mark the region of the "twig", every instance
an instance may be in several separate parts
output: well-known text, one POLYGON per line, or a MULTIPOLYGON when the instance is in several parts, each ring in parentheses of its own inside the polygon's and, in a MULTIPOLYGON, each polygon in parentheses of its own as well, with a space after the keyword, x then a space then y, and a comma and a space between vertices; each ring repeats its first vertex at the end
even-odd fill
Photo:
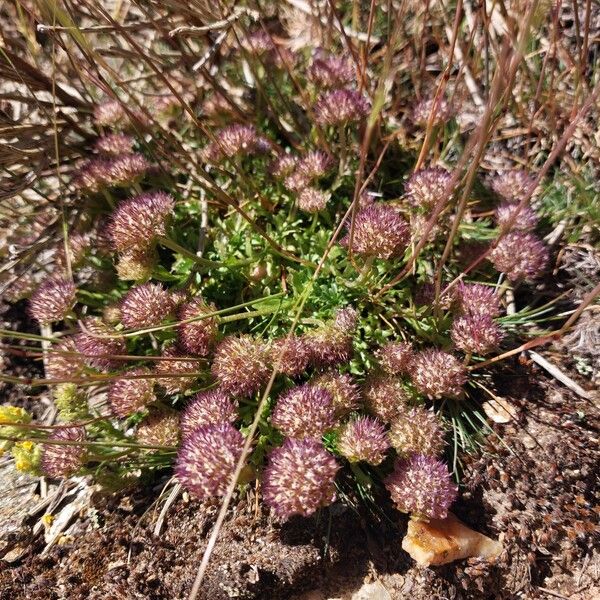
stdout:
POLYGON ((556 366, 540 355, 537 352, 529 350, 529 355, 533 361, 544 369, 560 382, 577 394, 585 399, 590 400, 592 396, 578 384, 556 366))
POLYGON ((182 484, 176 483, 172 489, 168 497, 163 506, 156 522, 155 527, 153 533, 155 536, 159 536, 167 513, 170 508, 180 494, 182 490, 182 484))
POLYGON ((204 26, 181 26, 169 31, 169 37, 174 37, 178 35, 190 35, 201 34, 216 30, 227 28, 234 22, 239 19, 242 15, 247 15, 252 19, 256 21, 259 17, 258 11, 243 7, 236 7, 230 15, 224 19, 204 26))

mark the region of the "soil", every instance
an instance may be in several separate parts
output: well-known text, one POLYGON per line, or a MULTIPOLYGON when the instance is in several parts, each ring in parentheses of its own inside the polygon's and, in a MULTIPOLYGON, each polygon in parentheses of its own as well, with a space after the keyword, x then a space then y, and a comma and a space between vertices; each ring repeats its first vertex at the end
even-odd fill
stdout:
MULTIPOLYGON (((454 512, 472 528, 502 540, 506 549, 495 565, 476 559, 430 569, 418 568, 400 547, 407 520, 383 501, 378 515, 336 505, 311 519, 295 519, 281 526, 255 510, 253 493, 238 500, 227 520, 215 549, 201 595, 202 599, 351 598, 365 581, 378 584, 360 597, 373 598, 566 598, 585 600, 600 596, 600 557, 597 533, 598 511, 598 408, 547 378, 535 365, 516 364, 495 374, 495 390, 509 401, 519 416, 512 423, 494 427, 497 434, 488 436, 486 450, 477 457, 465 456, 464 490, 454 512)), ((197 503, 181 495, 170 509, 160 536, 153 535, 160 487, 115 495, 96 493, 75 524, 44 556, 42 535, 31 539, 31 523, 11 535, 12 546, 27 548, 18 561, 0 563, 0 599, 110 599, 186 599, 218 509, 218 503, 197 503)))

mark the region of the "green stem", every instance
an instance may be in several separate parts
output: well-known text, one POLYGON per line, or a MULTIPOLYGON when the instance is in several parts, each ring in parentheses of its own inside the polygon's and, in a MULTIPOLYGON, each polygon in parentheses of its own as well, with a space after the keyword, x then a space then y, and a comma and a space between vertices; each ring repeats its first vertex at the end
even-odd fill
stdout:
POLYGON ((346 165, 347 147, 347 138, 346 134, 345 123, 341 123, 339 126, 339 138, 340 150, 339 173, 339 177, 342 177, 344 173, 346 165))
POLYGON ((163 237, 159 237, 158 240, 160 244, 189 259, 201 266, 209 268, 215 268, 225 266, 222 262, 213 261, 203 258, 188 250, 169 238, 163 237))
POLYGON ((271 314, 280 310, 281 306, 280 305, 272 307, 268 307, 261 309, 226 316, 219 319, 220 323, 227 323, 251 318, 266 315, 271 314))

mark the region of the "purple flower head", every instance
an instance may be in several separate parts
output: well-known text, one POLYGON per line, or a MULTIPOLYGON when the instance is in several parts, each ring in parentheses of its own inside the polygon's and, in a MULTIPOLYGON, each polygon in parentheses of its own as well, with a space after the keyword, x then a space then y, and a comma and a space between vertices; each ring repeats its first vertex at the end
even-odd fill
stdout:
POLYGON ((181 393, 193 386, 202 367, 197 359, 183 355, 175 346, 169 346, 162 352, 162 357, 169 360, 161 360, 155 362, 154 371, 157 383, 169 394, 181 393))
POLYGON ((42 283, 32 295, 29 301, 28 312, 38 323, 45 324, 63 320, 71 310, 75 304, 76 300, 76 288, 73 282, 65 278, 49 278, 42 283))
POLYGON ((151 277, 158 261, 158 257, 154 249, 145 249, 141 250, 135 249, 131 249, 120 254, 116 266, 117 276, 124 281, 144 281, 151 277))
POLYGON ((287 439, 281 447, 275 449, 270 453, 267 467, 264 472, 262 480, 263 499, 279 518, 285 520, 294 515, 310 516, 319 508, 331 504, 335 499, 335 491, 334 482, 339 466, 334 458, 316 439, 287 439))
MULTIPOLYGON (((401 256, 406 248, 410 237, 409 227, 396 208, 392 206, 379 203, 374 203, 359 210, 355 218, 351 250, 365 256, 372 256, 382 259, 389 259, 401 256)), ((350 243, 350 236, 351 222, 347 223, 348 234, 341 240, 341 244, 348 247, 350 243)))
POLYGON ((306 384, 291 389, 280 396, 271 415, 271 423, 285 435, 294 438, 319 437, 326 431, 335 425, 335 413, 332 396, 326 389, 306 384))
POLYGON ((132 185, 141 179, 151 167, 151 165, 144 156, 138 153, 123 154, 114 158, 107 162, 103 174, 104 180, 104 184, 111 187, 124 187, 132 185))
POLYGON ((363 388, 363 396, 365 400, 365 406, 370 413, 378 417, 385 422, 389 422, 395 418, 398 414, 406 410, 406 405, 410 401, 410 397, 403 384, 402 380, 398 377, 374 375, 371 375, 366 378, 363 388))
POLYGON ((126 328, 140 328, 149 326, 158 325, 168 317, 172 311, 174 307, 170 293, 161 284, 147 283, 131 288, 127 293, 122 300, 120 308, 121 314, 121 321, 126 328))
POLYGON ((367 416, 362 416, 349 422, 345 425, 339 437, 338 444, 338 449, 339 453, 351 462, 365 461, 370 464, 377 465, 382 462, 390 446, 383 424, 377 420, 367 416))
POLYGON ((73 184, 76 189, 81 192, 85 192, 93 194, 97 193, 107 187, 109 175, 110 161, 103 158, 96 158, 82 161, 78 164, 73 177, 73 184))
POLYGON ((102 370, 108 370, 120 365, 121 360, 112 356, 126 354, 126 348, 124 340, 120 335, 115 337, 116 331, 97 317, 88 317, 83 321, 80 333, 76 334, 75 339, 76 348, 83 356, 84 361, 88 366, 102 370))
MULTIPOLYGON (((538 220, 537 215, 533 209, 527 206, 523 206, 519 211, 510 230, 523 230, 521 231, 533 230, 537 226, 538 220)), ((495 215, 498 226, 502 228, 506 226, 510 220, 518 210, 518 205, 510 202, 503 202, 496 210, 495 215)))
POLYGON ((461 281, 457 286, 455 294, 459 313, 463 315, 474 314, 481 314, 493 317, 499 316, 501 313, 500 299, 496 293, 495 288, 481 284, 465 283, 461 281))
MULTIPOLYGON (((178 342, 181 347, 188 352, 200 356, 206 356, 210 351, 216 339, 218 331, 218 322, 216 317, 212 316, 187 323, 183 323, 178 326, 178 342)), ((201 297, 197 297, 181 306, 178 313, 178 317, 180 321, 203 316, 214 312, 218 309, 212 304, 207 304, 201 297)))
MULTIPOLYGON (((70 232, 68 235, 68 248, 67 250, 70 264, 74 267, 81 264, 87 251, 91 246, 91 240, 89 234, 82 234, 78 232, 70 232)), ((57 246, 55 257, 57 264, 64 268, 67 264, 65 248, 63 243, 61 243, 57 246)))
POLYGON ((314 109, 316 121, 322 125, 333 125, 344 124, 361 120, 369 114, 370 109, 370 105, 367 99, 361 93, 350 89, 342 88, 322 93, 316 103, 314 109))
POLYGON ((532 234, 518 231, 507 233, 490 253, 489 259, 496 270, 505 274, 510 281, 531 280, 538 278, 547 267, 549 259, 548 249, 541 240, 532 234))
POLYGON ((392 420, 388 436, 392 445, 400 455, 422 454, 426 456, 437 457, 442 453, 446 444, 445 435, 445 430, 436 414, 420 405, 400 413, 392 420))
POLYGON ((267 32, 261 29, 259 29, 251 33, 247 36, 245 46, 248 51, 253 54, 261 55, 274 50, 275 46, 271 37, 267 32))
POLYGON ((375 355, 383 370, 390 375, 402 375, 408 373, 411 362, 414 356, 414 349, 410 343, 402 342, 388 342, 377 350, 375 355))
MULTIPOLYGON (((432 98, 421 100, 415 107, 413 111, 413 121, 419 125, 426 126, 428 122, 434 106, 434 99, 432 98)), ((433 119, 433 126, 445 123, 452 118, 454 112, 452 108, 444 98, 440 97, 436 103, 433 119)))
POLYGON ((99 137, 95 144, 95 148, 98 153, 109 156, 118 156, 132 153, 135 141, 134 138, 128 135, 120 133, 112 133, 99 137))
POLYGON ((352 356, 353 351, 352 342, 352 335, 344 331, 330 323, 319 328, 309 332, 302 336, 310 351, 311 357, 311 364, 316 368, 321 370, 333 366, 348 362, 352 356))
POLYGON ((124 121, 126 116, 123 107, 119 101, 115 100, 109 100, 101 103, 94 107, 93 116, 95 124, 99 126, 115 126, 120 124, 124 121))
POLYGON ((310 213, 314 213, 319 212, 325 209, 330 199, 330 193, 311 187, 307 187, 301 191, 297 199, 298 207, 303 211, 310 213))
POLYGON ((354 381, 351 375, 347 374, 341 374, 335 371, 326 371, 311 380, 311 384, 316 387, 323 388, 331 394, 335 411, 337 417, 343 416, 360 407, 361 400, 361 396, 359 387, 354 381))
POLYGON ((319 52, 313 60, 309 68, 308 73, 309 78, 317 85, 324 88, 341 87, 351 84, 355 79, 355 70, 351 63, 345 57, 328 55, 323 52, 319 52))
POLYGON ((333 165, 333 161, 331 157, 323 151, 317 150, 310 151, 298 161, 297 165, 296 172, 311 181, 318 179, 326 175, 333 165))
POLYGON ((302 174, 297 172, 294 172, 284 178, 284 186, 289 190, 293 192, 299 193, 308 186, 309 186, 310 182, 309 178, 302 174))
POLYGON ((65 478, 75 474, 83 465, 85 461, 86 449, 84 446, 75 444, 78 442, 85 442, 86 438, 85 429, 81 427, 66 427, 54 430, 54 433, 50 436, 49 441, 64 442, 75 442, 72 444, 55 444, 51 443, 43 444, 43 452, 41 460, 41 467, 44 474, 50 477, 59 478, 65 478))
POLYGON ((243 450, 243 435, 229 423, 219 423, 199 427, 183 441, 176 460, 175 471, 177 479, 181 485, 189 491, 192 495, 201 500, 211 497, 224 495, 234 473, 236 464, 243 450))
POLYGON ((501 329, 488 314, 468 314, 454 320, 451 332, 451 336, 455 346, 464 352, 482 355, 487 354, 497 348, 503 337, 501 329))
POLYGON ((215 140, 207 145, 203 151, 203 158, 209 162, 218 162, 239 155, 253 155, 268 152, 271 148, 271 144, 268 139, 259 135, 255 127, 251 125, 234 124, 221 129, 216 135, 215 140))
POLYGON ((296 156, 289 154, 281 154, 273 161, 270 167, 270 171, 274 177, 280 178, 284 178, 293 173, 296 167, 298 160, 296 156))
POLYGON ((277 366, 279 372, 290 377, 297 377, 303 374, 308 366, 311 356, 310 349, 304 338, 293 335, 276 339, 272 344, 269 351, 272 363, 277 366))
POLYGON ((396 463, 393 473, 386 478, 385 484, 398 510, 413 514, 419 517, 442 519, 447 516, 448 510, 458 495, 458 488, 452 482, 446 465, 437 459, 417 454, 396 463))
POLYGON ((435 399, 443 397, 459 397, 463 391, 463 386, 467 379, 467 371, 463 364, 453 355, 438 349, 426 349, 416 354, 412 362, 411 375, 412 381, 419 392, 431 399, 435 399))
POLYGON ((179 415, 177 411, 162 408, 153 410, 140 422, 136 431, 136 440, 141 444, 155 446, 178 446, 180 434, 179 425, 179 415))
POLYGON ((500 171, 497 175, 490 177, 491 186, 495 193, 502 197, 505 200, 509 202, 518 202, 524 198, 535 182, 535 178, 525 171, 519 170, 507 170, 500 171))
POLYGON ((67 380, 76 377, 80 377, 83 373, 85 366, 84 357, 81 356, 76 346, 75 337, 66 337, 51 346, 46 356, 45 371, 46 377, 50 379, 67 380))
POLYGON ((221 423, 233 423, 238 417, 236 404, 221 390, 217 389, 199 392, 187 405, 181 415, 180 422, 180 427, 184 438, 188 437, 198 428, 202 426, 221 423))
POLYGON ((421 169, 413 173, 406 183, 405 188, 405 192, 406 198, 411 205, 427 213, 431 211, 442 198, 449 200, 451 194, 445 193, 447 187, 452 177, 448 171, 440 167, 432 167, 421 169))
POLYGON ((155 380, 150 377, 151 373, 148 369, 142 367, 129 370, 123 373, 124 377, 117 378, 112 381, 109 387, 108 398, 112 413, 122 418, 127 417, 134 413, 144 410, 148 405, 156 400, 154 389, 155 380))
POLYGON ((234 396, 247 397, 257 392, 269 379, 270 373, 268 348, 260 341, 254 339, 248 335, 227 336, 217 347, 211 370, 213 375, 225 392, 234 396))
POLYGON ((168 218, 174 210, 175 201, 170 195, 163 192, 151 192, 142 194, 121 202, 113 213, 109 227, 109 231, 115 250, 125 252, 133 249, 142 250, 150 248, 157 237, 166 235, 165 225, 168 218))

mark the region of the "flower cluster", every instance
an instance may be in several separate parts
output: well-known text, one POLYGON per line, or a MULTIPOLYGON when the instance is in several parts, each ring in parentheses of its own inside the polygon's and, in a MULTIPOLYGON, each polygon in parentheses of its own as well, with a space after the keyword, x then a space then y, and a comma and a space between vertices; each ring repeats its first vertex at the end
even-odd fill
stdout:
POLYGON ((363 416, 349 422, 345 426, 340 434, 338 442, 338 449, 339 453, 351 462, 364 461, 373 465, 377 465, 382 462, 390 446, 384 426, 377 420, 367 416, 363 416))
POLYGON ((237 418, 237 409, 235 403, 221 390, 217 389, 197 393, 181 414, 180 423, 181 432, 184 437, 188 437, 197 429, 202 426, 223 423, 233 423, 237 418))
POLYGON ((201 297, 197 297, 179 307, 178 318, 180 321, 195 320, 181 323, 178 327, 178 343, 187 352, 200 356, 206 356, 211 349, 215 341, 217 332, 217 319, 213 316, 205 316, 209 315, 217 310, 215 306, 211 304, 207 304, 201 297))
POLYGON ((172 298, 169 292, 160 284, 148 283, 131 288, 121 301, 120 310, 121 321, 125 327, 132 328, 139 328, 157 325, 166 319, 172 311, 174 307, 172 298))
POLYGON ((203 158, 208 162, 218 162, 232 158, 237 155, 243 156, 259 154, 267 152, 271 149, 271 142, 265 137, 260 135, 254 126, 248 125, 235 124, 220 130, 216 135, 214 140, 203 150, 203 158))
POLYGON ((84 465, 86 452, 85 446, 80 444, 86 440, 85 428, 79 427, 64 427, 56 430, 49 438, 47 443, 43 445, 43 452, 41 460, 41 467, 44 474, 50 477, 59 478, 68 477, 76 473, 84 465))
POLYGON ((442 200, 447 201, 452 192, 447 190, 452 176, 448 171, 440 167, 431 167, 415 171, 407 181, 405 187, 405 194, 408 201, 412 206, 424 212, 428 213, 442 200))
POLYGON ((76 287, 72 281, 64 278, 52 278, 47 280, 39 286, 29 300, 29 312, 31 316, 41 324, 45 324, 63 320, 71 310, 75 304, 76 300, 76 287))
POLYGON ((322 125, 341 125, 360 120, 367 116, 370 110, 370 105, 367 99, 361 94, 354 90, 346 88, 342 88, 324 92, 317 101, 314 108, 315 118, 318 123, 322 125))
POLYGON ((414 454, 436 457, 441 454, 445 446, 445 431, 436 415, 431 411, 426 409, 421 406, 417 406, 400 413, 392 420, 389 432, 389 440, 400 456, 408 456, 414 454))
POLYGON ((80 333, 76 334, 75 339, 75 345, 77 350, 82 356, 85 362, 88 366, 102 370, 107 370, 119 366, 121 362, 117 355, 126 355, 126 348, 124 340, 116 331, 105 323, 99 317, 87 317, 80 325, 80 333))
POLYGON ((406 222, 395 207, 379 203, 374 203, 359 210, 355 217, 353 227, 351 222, 347 224, 348 233, 341 241, 342 245, 346 246, 355 253, 366 256, 371 256, 382 259, 389 259, 403 255, 409 240, 409 228, 406 222))
POLYGON ((268 465, 263 474, 262 483, 263 499, 278 517, 285 520, 294 515, 309 516, 319 508, 331 504, 335 498, 334 482, 339 466, 333 456, 327 452, 317 440, 308 439, 287 439, 282 446, 273 450, 268 457, 268 465))
POLYGON ((501 329, 488 314, 469 314, 458 318, 453 323, 451 333, 452 339, 456 347, 465 352, 483 355, 487 354, 497 348, 503 336, 501 329))
POLYGON ((156 399, 154 391, 154 381, 151 377, 151 372, 144 368, 135 368, 124 373, 124 376, 116 379, 110 384, 108 395, 108 399, 112 412, 119 417, 126 417, 145 408, 156 399))
POLYGON ((385 479, 385 484, 397 508, 401 511, 427 518, 442 519, 447 516, 448 510, 456 498, 458 493, 457 486, 451 482, 447 466, 436 458, 415 454, 404 460, 400 460, 396 463, 393 473, 385 479))
POLYGON ((489 259, 496 270, 506 274, 511 281, 532 280, 540 277, 546 268, 549 260, 548 248, 535 235, 519 231, 515 231, 507 234, 500 239, 489 255, 489 259))
POLYGON ((431 399, 435 399, 443 397, 459 397, 463 392, 463 387, 467 379, 467 372, 463 364, 453 355, 441 350, 433 349, 426 349, 416 354, 412 362, 411 371, 411 377, 415 386, 420 393, 431 399))

